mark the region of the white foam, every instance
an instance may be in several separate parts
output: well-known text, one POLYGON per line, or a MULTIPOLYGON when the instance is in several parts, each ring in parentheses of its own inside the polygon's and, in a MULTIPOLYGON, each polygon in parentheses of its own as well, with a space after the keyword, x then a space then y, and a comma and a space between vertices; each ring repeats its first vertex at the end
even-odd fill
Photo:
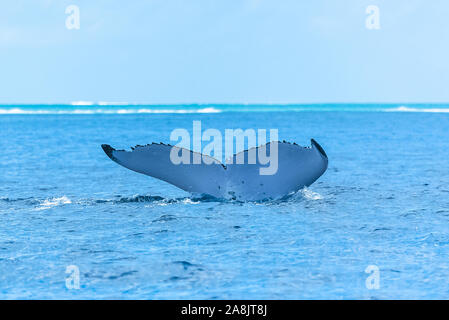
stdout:
POLYGON ((271 112, 275 111, 294 112, 310 111, 315 112, 337 111, 345 112, 358 111, 369 112, 409 112, 432 113, 449 113, 449 108, 421 108, 402 106, 391 108, 365 107, 361 108, 357 107, 351 108, 346 106, 342 109, 328 108, 323 109, 321 108, 285 108, 281 107, 273 109, 274 108, 247 107, 243 108, 221 109, 210 106, 206 106, 202 108, 188 107, 180 109, 167 106, 165 108, 148 106, 143 106, 140 108, 136 105, 124 103, 115 103, 101 102, 97 105, 87 101, 72 102, 72 106, 80 106, 80 108, 60 107, 51 107, 47 108, 43 105, 40 110, 26 107, 22 108, 19 106, 8 108, 9 107, 0 108, 0 115, 11 115, 15 114, 20 115, 68 115, 72 114, 77 115, 106 114, 202 114, 219 113, 228 111, 239 112, 271 112), (116 108, 108 108, 107 105, 116 106, 125 106, 116 108))
POLYGON ((213 108, 191 109, 152 109, 145 108, 141 109, 121 109, 110 112, 105 110, 101 110, 106 113, 129 114, 142 114, 146 113, 163 114, 170 114, 175 113, 179 114, 196 113, 219 113, 222 111, 221 110, 213 108))
POLYGON ((70 103, 72 104, 70 105, 79 106, 89 106, 94 105, 94 102, 88 101, 75 101, 70 103))
POLYGON ((109 106, 113 105, 111 106, 118 105, 136 105, 136 104, 125 102, 110 102, 104 101, 100 101, 99 100, 98 105, 103 106, 109 106))
POLYGON ((390 112, 412 112, 431 113, 449 113, 449 108, 414 108, 403 106, 402 106, 395 108, 391 108, 385 109, 385 111, 390 112))
POLYGON ((318 193, 311 190, 306 187, 302 189, 301 192, 304 198, 308 199, 309 200, 320 200, 324 198, 318 193))
POLYGON ((57 110, 44 109, 38 110, 30 110, 18 108, 14 108, 10 109, 0 109, 0 115, 10 115, 14 114, 21 115, 38 115, 42 114, 46 115, 69 114, 136 114, 178 114, 211 113, 219 113, 223 111, 215 108, 187 109, 150 109, 146 108, 138 109, 100 109, 102 108, 94 109, 85 109, 65 110, 61 109, 57 110))
POLYGON ((54 207, 67 204, 71 204, 72 203, 70 199, 68 197, 64 196, 61 196, 63 197, 47 199, 41 202, 39 207, 36 208, 36 210, 45 210, 54 207))
POLYGON ((186 204, 198 204, 201 202, 199 201, 194 201, 188 198, 185 199, 181 201, 183 202, 181 203, 186 204))

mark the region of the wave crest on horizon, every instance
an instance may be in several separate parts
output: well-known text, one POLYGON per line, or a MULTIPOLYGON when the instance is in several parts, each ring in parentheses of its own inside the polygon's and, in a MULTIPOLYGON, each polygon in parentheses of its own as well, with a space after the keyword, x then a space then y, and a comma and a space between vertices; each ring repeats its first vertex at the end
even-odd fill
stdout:
POLYGON ((152 109, 146 108, 134 109, 136 108, 128 109, 123 108, 119 109, 70 109, 66 110, 62 109, 26 109, 20 108, 0 109, 0 115, 72 115, 81 115, 104 114, 175 114, 216 113, 220 113, 221 110, 211 107, 206 108, 192 109, 160 109, 156 108, 152 109))
POLYGON ((391 112, 413 112, 432 113, 449 113, 449 108, 416 108, 404 106, 400 106, 395 108, 390 108, 386 109, 386 111, 391 112))

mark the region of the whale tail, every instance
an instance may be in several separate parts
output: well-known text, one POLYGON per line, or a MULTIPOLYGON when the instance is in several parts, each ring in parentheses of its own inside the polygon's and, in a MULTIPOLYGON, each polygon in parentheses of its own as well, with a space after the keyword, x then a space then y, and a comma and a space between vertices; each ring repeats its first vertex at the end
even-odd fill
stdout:
POLYGON ((316 141, 311 139, 311 147, 302 147, 294 143, 282 142, 273 142, 235 154, 223 164, 212 157, 175 146, 154 143, 147 145, 134 147, 131 151, 117 150, 106 144, 102 145, 103 150, 111 160, 131 170, 165 181, 191 193, 207 194, 219 198, 229 198, 241 200, 253 200, 272 199, 281 197, 310 185, 320 177, 326 170, 328 166, 328 158, 324 150, 316 141), (237 161, 248 157, 252 153, 258 155, 270 155, 270 161, 250 163, 237 161), (187 162, 179 163, 173 163, 172 154, 185 154, 187 162), (194 161, 199 157, 201 161, 194 161))

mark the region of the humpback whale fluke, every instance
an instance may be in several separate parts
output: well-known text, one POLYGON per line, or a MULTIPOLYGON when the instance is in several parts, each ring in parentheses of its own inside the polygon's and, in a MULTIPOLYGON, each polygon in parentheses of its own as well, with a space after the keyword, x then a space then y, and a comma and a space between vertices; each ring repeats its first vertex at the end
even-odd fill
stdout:
POLYGON ((328 158, 324 150, 315 140, 311 138, 311 147, 302 147, 294 143, 282 142, 271 142, 261 146, 235 154, 223 164, 219 161, 209 156, 196 153, 176 146, 154 143, 143 146, 138 145, 130 151, 117 150, 106 144, 102 145, 103 150, 110 159, 131 170, 165 181, 191 193, 206 194, 219 198, 256 201, 267 199, 276 199, 309 186, 314 182, 326 171, 328 164, 328 158), (268 166, 261 164, 239 163, 238 158, 244 156, 252 150, 265 154, 270 154, 271 146, 276 143, 278 155, 277 162, 277 170, 274 174, 260 175, 260 169, 268 166), (187 151, 191 160, 196 156, 200 155, 203 160, 200 164, 188 163, 173 164, 170 157, 173 147, 175 152, 187 151))

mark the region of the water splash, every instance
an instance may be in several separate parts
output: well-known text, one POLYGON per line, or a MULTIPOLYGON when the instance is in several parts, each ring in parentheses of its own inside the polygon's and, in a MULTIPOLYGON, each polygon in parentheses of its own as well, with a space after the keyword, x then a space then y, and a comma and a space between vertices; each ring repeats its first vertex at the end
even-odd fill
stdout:
POLYGON ((73 203, 72 202, 68 197, 65 196, 61 196, 63 197, 47 199, 41 202, 39 207, 38 207, 35 209, 39 211, 41 210, 45 210, 49 209, 53 207, 69 204, 73 203))
POLYGON ((300 191, 300 192, 305 199, 310 200, 322 200, 323 198, 323 196, 318 193, 311 190, 306 187, 301 190, 300 191))

